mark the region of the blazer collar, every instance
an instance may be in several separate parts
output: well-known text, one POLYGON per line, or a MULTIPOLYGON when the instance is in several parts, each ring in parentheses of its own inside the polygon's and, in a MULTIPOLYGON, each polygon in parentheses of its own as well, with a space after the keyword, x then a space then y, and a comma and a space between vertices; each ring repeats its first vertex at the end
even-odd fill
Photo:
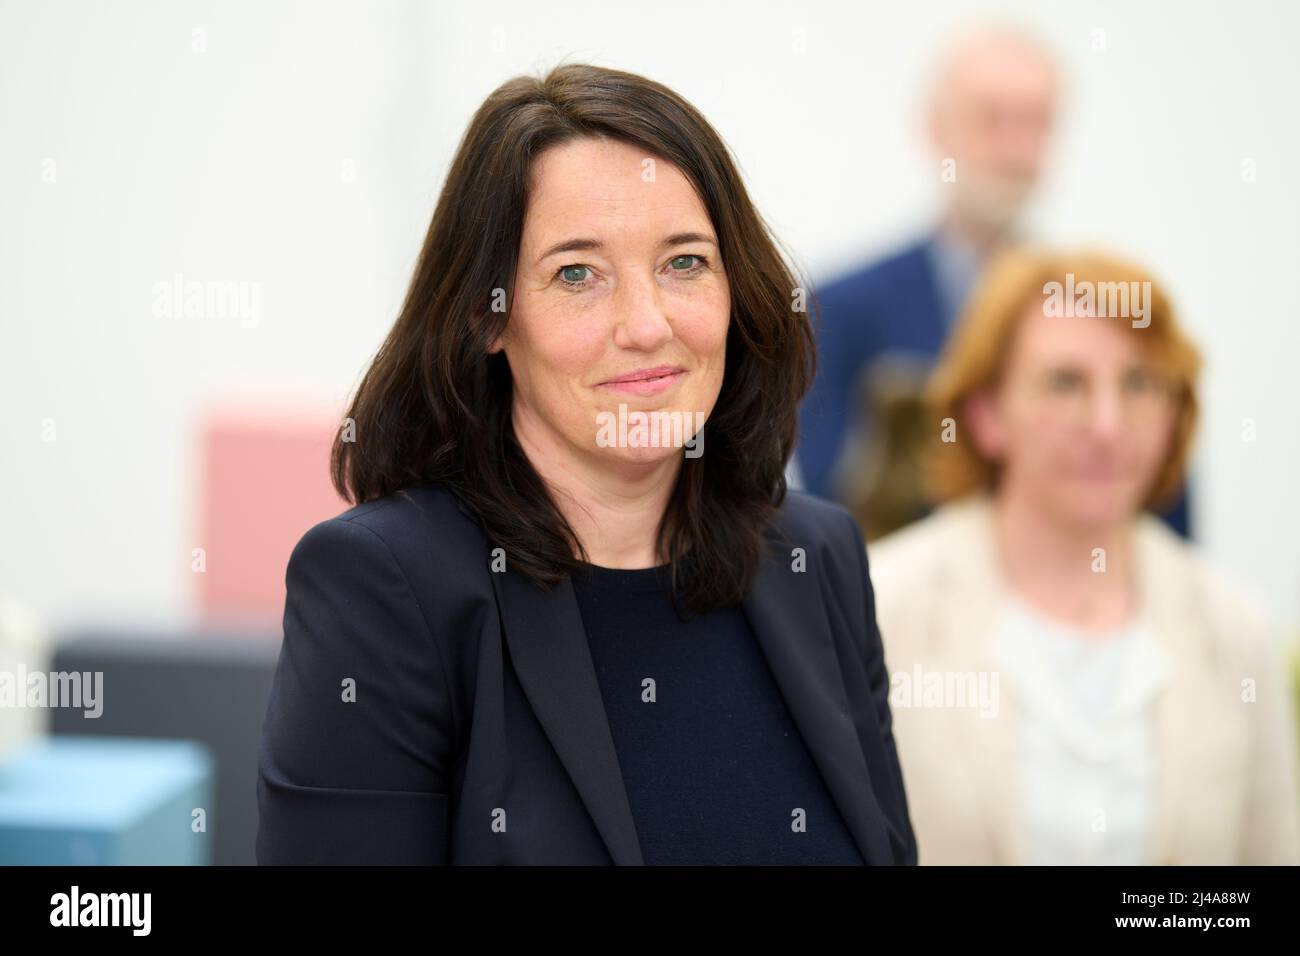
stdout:
POLYGON ((1206 742, 1218 729, 1207 703, 1219 694, 1221 662, 1217 660, 1206 608, 1190 566, 1187 546, 1157 518, 1143 513, 1138 520, 1136 539, 1140 594, 1153 634, 1170 663, 1171 679, 1161 691, 1156 708, 1156 737, 1160 767, 1152 826, 1151 860, 1159 866, 1185 862, 1186 847, 1179 839, 1197 824, 1183 819, 1185 803, 1183 790, 1205 758, 1206 742))
POLYGON ((492 576, 508 647, 519 682, 545 732, 580 795, 615 865, 640 865, 644 862, 572 583, 568 578, 547 593, 510 569, 492 576))
MULTIPOLYGON (((590 814, 616 865, 643 865, 643 857, 572 583, 568 578, 546 593, 522 576, 509 570, 492 576, 510 654, 522 689, 590 814)), ((769 531, 769 544, 753 587, 742 605, 794 719, 866 863, 892 863, 892 851, 848 705, 845 687, 818 581, 813 573, 792 573, 789 564, 789 548, 769 531)))
MULTIPOLYGON (((851 712, 820 575, 809 572, 795 573, 791 568, 791 547, 801 545, 809 556, 817 553, 809 540, 792 541, 782 535, 781 514, 768 534, 768 546, 754 583, 742 606, 795 722, 866 864, 890 865, 894 860, 882 808, 876 799, 854 716, 851 712)), ((844 635, 846 640, 868 640, 865 635, 844 635)))
MULTIPOLYGON (((1015 770, 1019 719, 1019 694, 1012 675, 1002 670, 997 654, 997 636, 1001 621, 1004 591, 993 540, 991 500, 984 494, 948 505, 943 513, 954 526, 938 578, 933 584, 932 623, 928 626, 924 658, 930 671, 974 672, 998 676, 998 711, 996 717, 973 716, 955 712, 954 730, 958 737, 951 759, 962 762, 971 778, 982 782, 977 791, 995 855, 991 862, 1003 865, 1021 865, 1026 857, 1022 837, 1023 819, 1015 770)), ((924 862, 924 845, 918 849, 924 862)))

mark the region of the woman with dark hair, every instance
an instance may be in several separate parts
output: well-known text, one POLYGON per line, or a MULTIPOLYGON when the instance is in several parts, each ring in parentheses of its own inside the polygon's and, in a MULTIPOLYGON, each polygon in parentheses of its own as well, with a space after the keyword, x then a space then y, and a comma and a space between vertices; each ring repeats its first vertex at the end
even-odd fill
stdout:
POLYGON ((725 145, 703 117, 672 90, 631 73, 567 64, 541 78, 517 77, 497 89, 475 114, 454 158, 399 318, 362 381, 333 449, 333 480, 353 508, 308 530, 289 559, 283 644, 259 750, 260 863, 812 864, 915 863, 916 851, 890 725, 887 678, 862 539, 847 511, 787 489, 784 476, 814 359, 803 292, 752 205, 725 145))

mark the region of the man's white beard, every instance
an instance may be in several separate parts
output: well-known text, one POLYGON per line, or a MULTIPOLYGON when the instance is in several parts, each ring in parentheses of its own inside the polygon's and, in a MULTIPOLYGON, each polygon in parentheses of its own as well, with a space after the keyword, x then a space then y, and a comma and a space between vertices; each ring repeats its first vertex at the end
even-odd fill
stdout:
POLYGON ((999 233, 1009 230, 1019 217, 1033 189, 1034 182, 1030 178, 1013 179, 1006 177, 991 177, 974 183, 968 179, 956 197, 957 212, 962 219, 981 229, 999 233))

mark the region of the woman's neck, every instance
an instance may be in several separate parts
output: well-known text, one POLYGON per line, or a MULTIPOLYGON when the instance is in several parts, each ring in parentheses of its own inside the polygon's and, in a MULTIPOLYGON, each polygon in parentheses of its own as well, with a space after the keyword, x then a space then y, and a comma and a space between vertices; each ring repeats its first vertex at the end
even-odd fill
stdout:
POLYGON ((1085 631, 1109 632, 1128 624, 1138 607, 1136 572, 1130 523, 1106 526, 1072 526, 1058 520, 1043 507, 1025 495, 1003 493, 994 498, 995 538, 1003 575, 1010 591, 1046 616, 1085 631))
POLYGON ((652 567, 664 563, 656 548, 657 531, 673 490, 682 461, 678 454, 653 462, 610 465, 594 455, 580 455, 560 436, 525 411, 515 407, 515 433, 523 451, 548 488, 558 509, 569 523, 587 553, 589 563, 602 567, 631 569, 652 567))

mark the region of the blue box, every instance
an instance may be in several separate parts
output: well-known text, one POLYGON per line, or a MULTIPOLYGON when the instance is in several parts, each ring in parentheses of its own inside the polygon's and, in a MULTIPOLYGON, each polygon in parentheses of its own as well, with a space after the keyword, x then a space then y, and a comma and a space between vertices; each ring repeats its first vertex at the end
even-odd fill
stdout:
POLYGON ((211 856, 210 826, 214 818, 214 761, 203 745, 190 741, 68 735, 45 738, 13 754, 0 765, 0 865, 207 865, 211 856))

